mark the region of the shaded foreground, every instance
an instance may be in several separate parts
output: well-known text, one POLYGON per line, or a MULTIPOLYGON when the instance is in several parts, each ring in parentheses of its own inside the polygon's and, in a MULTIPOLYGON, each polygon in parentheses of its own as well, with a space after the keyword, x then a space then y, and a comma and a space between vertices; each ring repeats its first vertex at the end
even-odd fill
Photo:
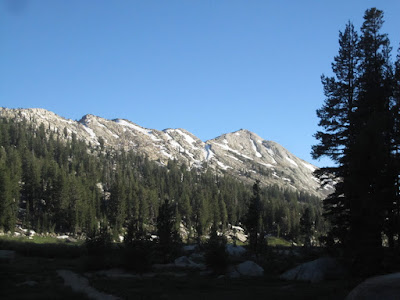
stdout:
POLYGON ((327 281, 320 283, 291 282, 279 280, 274 263, 270 263, 271 269, 265 269, 265 275, 258 278, 221 278, 217 275, 210 274, 202 275, 192 270, 171 271, 155 273, 151 271, 143 275, 128 272, 113 276, 107 275, 107 272, 87 269, 88 263, 94 257, 88 257, 83 246, 62 243, 52 244, 44 244, 34 250, 33 244, 0 240, 0 248, 11 248, 17 251, 15 257, 11 260, 0 260, 0 299, 89 299, 84 293, 74 292, 71 288, 64 285, 64 280, 58 275, 60 270, 66 270, 71 271, 83 278, 87 278, 89 286, 104 294, 112 295, 122 299, 241 299, 248 297, 255 299, 267 298, 272 299, 342 299, 361 281, 347 279, 327 281))

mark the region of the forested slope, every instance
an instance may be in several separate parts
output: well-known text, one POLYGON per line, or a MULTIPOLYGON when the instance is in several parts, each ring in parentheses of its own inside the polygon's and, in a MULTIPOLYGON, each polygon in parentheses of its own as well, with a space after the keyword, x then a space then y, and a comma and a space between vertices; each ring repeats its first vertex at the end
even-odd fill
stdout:
MULTIPOLYGON (((213 223, 222 231, 226 230, 229 224, 239 224, 247 212, 249 200, 251 196, 251 187, 226 174, 218 176, 213 170, 190 168, 170 160, 167 166, 163 166, 131 151, 127 152, 105 148, 101 145, 89 146, 72 134, 72 139, 65 139, 59 135, 66 134, 53 131, 42 124, 36 129, 27 122, 21 122, 8 118, 1 118, 0 123, 0 227, 5 231, 13 231, 16 224, 42 232, 70 232, 76 234, 95 232, 101 223, 109 225, 115 235, 123 233, 128 223, 132 223, 137 232, 144 235, 154 232, 160 205, 167 197, 175 207, 177 229, 182 223, 192 237, 207 234, 213 223)), ((301 236, 300 220, 307 207, 307 216, 311 227, 318 232, 323 231, 325 225, 321 218, 321 204, 320 199, 302 192, 294 192, 274 186, 262 188, 262 207, 263 230, 267 233, 284 236, 296 240, 301 236)))

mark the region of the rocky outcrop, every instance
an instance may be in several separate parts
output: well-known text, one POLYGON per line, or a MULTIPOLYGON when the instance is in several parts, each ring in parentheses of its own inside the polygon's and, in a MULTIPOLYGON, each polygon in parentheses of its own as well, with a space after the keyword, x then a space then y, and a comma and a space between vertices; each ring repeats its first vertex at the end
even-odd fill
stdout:
POLYGON ((231 244, 227 244, 226 247, 226 251, 228 254, 229 255, 233 257, 240 257, 246 253, 246 249, 244 247, 240 246, 236 246, 231 244))
POLYGON ((400 272, 391 274, 370 278, 366 280, 353 289, 346 298, 346 300, 376 300, 374 299, 396 300, 400 298, 400 272))
POLYGON ((331 279, 336 279, 341 278, 347 274, 346 270, 341 265, 336 259, 328 257, 323 257, 310 262, 304 263, 294 268, 287 271, 280 276, 280 279, 289 280, 307 281, 314 283, 320 282, 324 280, 331 279))
POLYGON ((253 261, 248 260, 248 261, 243 262, 233 267, 227 275, 231 278, 248 277, 259 277, 264 275, 264 269, 253 261))

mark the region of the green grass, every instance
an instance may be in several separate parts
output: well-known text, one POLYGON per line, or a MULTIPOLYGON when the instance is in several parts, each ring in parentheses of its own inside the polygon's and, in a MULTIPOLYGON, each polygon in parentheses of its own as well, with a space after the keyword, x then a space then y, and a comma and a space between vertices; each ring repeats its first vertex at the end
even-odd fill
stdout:
POLYGON ((53 238, 43 237, 36 237, 36 239, 29 239, 26 237, 16 237, 0 236, 0 249, 15 250, 19 255, 30 256, 34 256, 50 258, 72 258, 81 256, 85 253, 86 249, 82 244, 74 243, 68 243, 64 241, 53 238))
MULTIPOLYGON (((269 264, 264 266, 266 274, 261 278, 219 279, 215 276, 201 276, 195 272, 189 272, 187 277, 176 277, 164 274, 158 274, 151 278, 110 278, 93 274, 90 278, 90 284, 99 291, 126 299, 241 299, 245 298, 260 299, 343 299, 356 284, 356 280, 347 280, 329 281, 317 284, 281 281, 278 277, 282 270, 290 267, 289 259, 272 251, 266 260, 269 264)), ((88 257, 84 246, 75 245, 62 242, 44 243, 47 239, 29 240, 1 237, 0 242, 0 249, 17 250, 17 256, 13 262, 0 262, 0 299, 86 299, 85 295, 74 293, 70 288, 63 286, 63 281, 55 272, 60 269, 67 269, 82 275, 89 270, 87 265, 94 262, 96 267, 107 268, 116 267, 116 261, 108 262, 109 261, 99 262, 103 257, 88 257), (35 280, 36 285, 30 286, 22 283, 35 280)), ((107 258, 123 259, 120 247, 115 247, 107 258)))
POLYGON ((290 247, 292 246, 291 242, 288 241, 282 238, 271 236, 270 235, 267 239, 269 247, 270 246, 279 246, 290 247))
MULTIPOLYGON (((268 238, 267 236, 268 245, 271 246, 278 246, 291 247, 292 245, 292 243, 282 238, 277 237, 273 236, 269 236, 268 238)), ((248 242, 242 242, 238 240, 236 241, 236 245, 241 246, 247 246, 248 244, 248 242)), ((233 242, 231 242, 229 243, 233 244, 233 242)))
POLYGON ((48 236, 40 236, 36 235, 32 237, 32 239, 27 238, 29 237, 24 236, 14 237, 16 236, 11 236, 3 235, 5 236, 0 236, 0 242, 3 241, 13 241, 30 243, 41 244, 69 244, 80 245, 84 243, 84 241, 82 240, 77 240, 79 241, 73 243, 69 243, 64 239, 58 239, 54 237, 48 236))
POLYGON ((52 259, 40 257, 29 257, 17 255, 13 262, 0 262, 0 299, 84 299, 88 299, 85 295, 73 292, 69 287, 65 287, 63 279, 57 276, 56 270, 61 269, 78 269, 81 261, 77 259, 52 259), (30 286, 25 282, 34 282, 34 285, 30 286))

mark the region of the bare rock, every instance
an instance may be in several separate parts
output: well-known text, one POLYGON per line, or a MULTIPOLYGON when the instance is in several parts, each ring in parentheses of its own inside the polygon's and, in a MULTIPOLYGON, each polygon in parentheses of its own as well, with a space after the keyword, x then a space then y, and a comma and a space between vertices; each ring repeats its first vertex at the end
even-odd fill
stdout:
POLYGON ((327 279, 333 279, 340 278, 346 275, 347 273, 343 267, 336 259, 328 257, 324 257, 310 262, 304 263, 294 268, 287 271, 280 276, 281 279, 288 280, 308 281, 313 283, 320 282, 327 279))
POLYGON ((370 278, 366 280, 353 289, 346 298, 346 300, 376 300, 380 299, 391 300, 395 300, 400 299, 400 272, 391 274, 380 276, 370 278))
POLYGON ((264 269, 253 261, 246 261, 236 266, 236 270, 241 276, 245 276, 256 277, 263 276, 264 272, 264 269))
POLYGON ((198 264, 194 262, 189 258, 185 256, 184 256, 177 258, 174 262, 175 266, 182 268, 187 268, 203 270, 206 268, 204 264, 198 264))
POLYGON ((246 249, 245 248, 241 246, 237 246, 229 244, 227 245, 226 246, 226 252, 231 256, 235 257, 239 257, 246 253, 246 249))

